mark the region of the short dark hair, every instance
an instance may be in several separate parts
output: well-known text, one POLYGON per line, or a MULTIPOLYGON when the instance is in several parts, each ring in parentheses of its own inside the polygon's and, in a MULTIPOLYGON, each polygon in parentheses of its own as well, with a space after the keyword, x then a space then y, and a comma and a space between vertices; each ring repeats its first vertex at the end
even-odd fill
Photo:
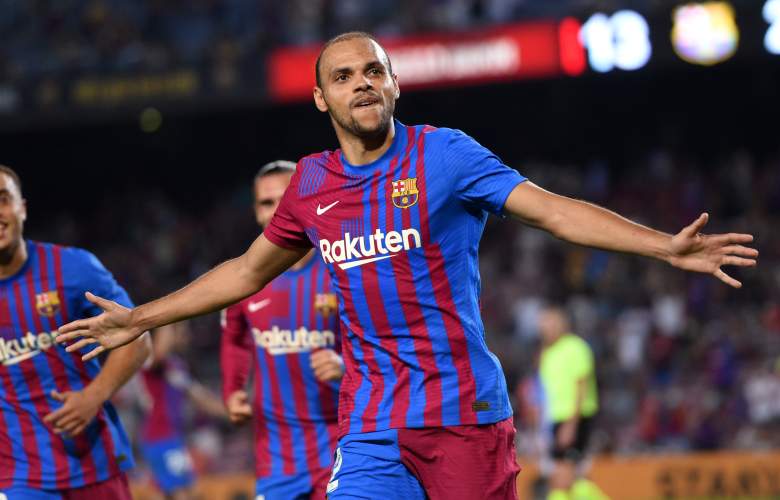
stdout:
POLYGON ((10 167, 0 164, 0 173, 6 174, 8 176, 13 180, 16 185, 18 189, 20 194, 22 193, 22 187, 20 178, 16 172, 10 167))
POLYGON ((256 180, 271 174, 282 173, 294 173, 296 169, 296 165, 294 162, 285 160, 275 160, 264 165, 260 168, 255 176, 255 180, 256 180))
POLYGON ((371 40, 381 47, 384 53, 389 72, 392 74, 392 65, 388 53, 384 47, 374 36, 369 33, 361 31, 351 31, 335 36, 326 42, 321 49, 315 64, 315 73, 316 83, 318 87, 321 87, 321 81, 320 64, 322 56, 326 49, 337 43, 360 38, 371 40))

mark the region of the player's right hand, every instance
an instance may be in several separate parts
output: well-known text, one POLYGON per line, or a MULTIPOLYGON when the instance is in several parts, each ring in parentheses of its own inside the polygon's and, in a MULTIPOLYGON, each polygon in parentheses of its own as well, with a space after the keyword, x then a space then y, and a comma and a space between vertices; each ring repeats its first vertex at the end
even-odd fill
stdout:
POLYGON ((73 352, 93 344, 100 344, 81 358, 85 361, 93 358, 105 351, 126 345, 142 335, 144 331, 132 326, 132 310, 115 302, 104 299, 87 292, 85 297, 92 303, 103 309, 103 313, 91 318, 77 320, 60 327, 56 338, 56 343, 74 342, 65 349, 69 352, 73 352))
POLYGON ((234 424, 243 424, 252 418, 252 408, 247 393, 243 390, 237 390, 229 395, 227 399, 226 404, 229 420, 234 424))
POLYGON ((344 365, 342 357, 332 349, 318 349, 312 352, 310 359, 310 364, 317 380, 323 382, 340 381, 344 374, 344 365))

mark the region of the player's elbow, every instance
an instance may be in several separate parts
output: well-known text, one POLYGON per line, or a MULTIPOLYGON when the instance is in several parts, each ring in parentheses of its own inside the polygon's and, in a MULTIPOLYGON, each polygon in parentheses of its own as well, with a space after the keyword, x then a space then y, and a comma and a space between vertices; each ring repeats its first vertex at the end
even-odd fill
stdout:
POLYGON ((588 203, 578 200, 562 196, 556 196, 554 202, 547 205, 545 209, 540 211, 540 227, 559 239, 577 243, 580 238, 580 234, 589 221, 587 216, 591 207, 588 203))
POLYGON ((547 213, 538 220, 537 227, 548 232, 555 237, 559 239, 566 239, 566 235, 568 234, 568 227, 571 221, 560 212, 555 210, 547 213))

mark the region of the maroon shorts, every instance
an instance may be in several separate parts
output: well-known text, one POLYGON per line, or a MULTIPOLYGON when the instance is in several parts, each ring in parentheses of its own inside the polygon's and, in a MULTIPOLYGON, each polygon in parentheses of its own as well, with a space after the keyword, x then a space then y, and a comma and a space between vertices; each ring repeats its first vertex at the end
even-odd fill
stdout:
POLYGON ((348 434, 340 439, 334 466, 334 473, 328 488, 328 498, 334 500, 362 498, 402 498, 406 500, 428 499, 435 500, 470 500, 475 499, 516 500, 516 477, 520 469, 517 463, 514 441, 515 431, 511 418, 494 424, 415 429, 404 429, 348 434))
POLYGON ((79 488, 64 490, 60 492, 63 500, 132 500, 132 498, 127 478, 123 472, 117 475, 104 481, 92 484, 79 488))
POLYGON ((470 425, 422 429, 399 429, 398 437, 402 463, 416 476, 431 499, 475 499, 482 498, 516 500, 516 477, 520 470, 517 463, 514 439, 516 432, 511 418, 491 425, 470 425))

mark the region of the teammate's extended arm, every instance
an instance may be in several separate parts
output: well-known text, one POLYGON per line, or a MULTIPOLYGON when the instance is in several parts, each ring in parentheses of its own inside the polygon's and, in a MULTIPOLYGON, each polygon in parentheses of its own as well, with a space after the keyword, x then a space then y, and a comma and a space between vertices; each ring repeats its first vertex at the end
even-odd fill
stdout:
POLYGON ((532 226, 544 229, 560 239, 579 244, 606 250, 630 253, 657 258, 681 269, 712 274, 728 285, 739 288, 742 284, 722 271, 721 265, 733 265, 743 267, 755 267, 758 250, 741 245, 753 241, 753 235, 732 233, 715 235, 704 235, 699 232, 709 219, 706 213, 675 235, 660 232, 633 222, 613 212, 589 203, 554 194, 526 181, 514 188, 505 203, 505 211, 532 226))
POLYGON ((44 417, 44 422, 53 426, 55 431, 64 433, 70 436, 75 436, 81 433, 89 424, 98 412, 102 404, 110 398, 144 363, 150 352, 150 340, 147 334, 110 353, 97 376, 81 391, 69 391, 62 393, 53 390, 50 396, 63 404, 60 408, 44 417))
POLYGON ((189 398, 198 410, 212 417, 222 419, 227 419, 228 415, 224 406, 218 395, 205 386, 197 382, 193 382, 190 386, 187 392, 189 398))
POLYGON ((84 360, 91 359, 107 349, 111 349, 127 344, 147 330, 199 315, 215 311, 240 300, 261 289, 274 278, 301 258, 309 249, 291 250, 275 245, 260 235, 245 253, 216 267, 183 288, 160 299, 130 309, 88 293, 87 298, 103 310, 102 314, 91 318, 74 321, 61 327, 57 339, 60 343, 82 338, 66 348, 71 352, 91 344, 100 343, 97 347, 84 356, 84 360))

